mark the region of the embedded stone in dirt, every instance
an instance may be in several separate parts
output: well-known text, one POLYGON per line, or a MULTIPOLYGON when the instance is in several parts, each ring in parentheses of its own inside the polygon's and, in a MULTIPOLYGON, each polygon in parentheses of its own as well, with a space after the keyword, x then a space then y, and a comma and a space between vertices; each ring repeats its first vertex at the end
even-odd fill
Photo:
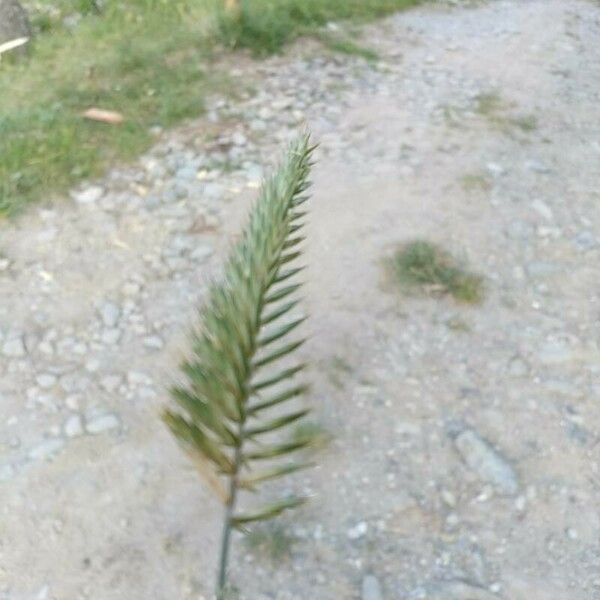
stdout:
POLYGON ((482 438, 474 430, 465 430, 455 438, 455 446, 467 466, 483 481, 493 484, 500 492, 510 495, 516 494, 519 488, 518 479, 514 469, 504 457, 492 447, 488 441, 482 438))

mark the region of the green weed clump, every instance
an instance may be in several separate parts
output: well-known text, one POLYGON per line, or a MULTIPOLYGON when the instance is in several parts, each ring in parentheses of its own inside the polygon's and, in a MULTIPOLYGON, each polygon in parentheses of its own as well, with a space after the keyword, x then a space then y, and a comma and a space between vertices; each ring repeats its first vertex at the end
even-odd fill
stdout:
MULTIPOLYGON (((341 3, 328 0, 242 0, 240 13, 232 17, 221 10, 219 22, 219 33, 227 45, 236 48, 249 48, 257 56, 278 52, 285 44, 301 35, 310 34, 332 21, 344 20, 365 21, 420 4, 424 0, 345 0, 341 3)), ((373 56, 371 52, 359 52, 359 47, 348 41, 339 43, 341 51, 373 56)))
POLYGON ((274 562, 281 562, 287 560, 291 555, 294 545, 297 541, 297 537, 291 534, 281 524, 268 524, 253 528, 246 534, 245 539, 246 546, 254 553, 259 554, 274 562))
POLYGON ((471 304, 478 303, 483 299, 483 281, 481 276, 469 272, 464 269, 446 252, 427 241, 414 241, 403 246, 397 251, 391 262, 394 275, 400 285, 406 289, 417 290, 428 293, 449 294, 458 301, 471 304))

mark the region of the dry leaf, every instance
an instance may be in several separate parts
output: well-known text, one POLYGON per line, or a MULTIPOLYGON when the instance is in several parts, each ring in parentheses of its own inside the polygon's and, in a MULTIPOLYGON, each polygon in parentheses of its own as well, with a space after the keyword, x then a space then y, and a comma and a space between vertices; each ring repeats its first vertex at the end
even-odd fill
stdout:
POLYGON ((85 111, 83 114, 84 117, 93 120, 107 123, 112 124, 119 124, 124 121, 124 117, 121 113, 114 111, 105 110, 93 107, 85 111))

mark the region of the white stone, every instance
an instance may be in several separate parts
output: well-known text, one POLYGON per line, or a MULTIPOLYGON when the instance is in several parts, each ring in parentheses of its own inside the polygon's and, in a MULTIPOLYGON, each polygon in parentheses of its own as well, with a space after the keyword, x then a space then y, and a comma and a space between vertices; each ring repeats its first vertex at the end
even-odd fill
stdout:
POLYGON ((152 380, 149 376, 142 372, 134 371, 129 371, 127 374, 127 382, 130 387, 137 387, 143 385, 152 385, 152 380))
POLYGON ((30 459, 36 460, 43 459, 49 459, 59 451, 64 445, 64 440, 59 438, 54 438, 45 440, 30 450, 29 455, 30 459))
POLYGON ((213 249, 208 246, 199 246, 193 250, 190 254, 190 260, 201 262, 208 259, 213 253, 213 249))
POLYGON ((120 428, 120 419, 114 414, 107 414, 105 415, 98 416, 86 422, 86 431, 91 434, 99 434, 111 430, 120 428))
POLYGON ((7 481, 12 478, 15 474, 15 470, 13 466, 9 464, 0 465, 0 482, 7 481))
POLYGON ((368 524, 363 521, 356 524, 355 526, 348 530, 347 535, 350 540, 357 540, 365 536, 368 530, 368 524))
POLYGON ((2 350, 3 354, 8 357, 17 358, 24 357, 26 354, 26 350, 22 334, 13 334, 5 341, 2 350))
POLYGON ((115 304, 111 302, 106 302, 100 307, 99 312, 102 320, 104 324, 107 328, 113 328, 117 323, 119 319, 121 312, 120 308, 115 304))
POLYGON ((144 338, 143 342, 144 346, 150 349, 159 350, 165 345, 163 341, 158 335, 148 336, 148 337, 144 338))
POLYGON ((67 437, 71 438, 79 436, 83 434, 83 426, 81 418, 79 415, 75 414, 70 416, 64 423, 64 432, 67 437))
POLYGON ((120 384, 122 380, 121 376, 117 375, 107 375, 100 380, 100 386, 106 391, 110 393, 114 392, 120 384))
POLYGON ((121 336, 121 330, 115 328, 107 329, 103 331, 101 338, 103 343, 110 345, 116 344, 119 340, 121 336))
POLYGON ((87 372, 93 373, 99 370, 100 362, 98 359, 92 358, 88 360, 87 360, 85 364, 85 368, 87 372))
POLYGON ((362 585, 362 600, 383 600, 383 597, 380 584, 378 580, 375 576, 371 575, 367 575, 363 578, 362 585))
POLYGON ((91 186, 80 191, 74 192, 72 194, 73 199, 77 202, 81 204, 91 204, 96 202, 103 196, 104 192, 103 188, 99 186, 91 186))
POLYGON ((57 382, 57 378, 55 375, 48 373, 42 373, 36 377, 36 382, 39 387, 43 389, 48 389, 54 386, 57 382))

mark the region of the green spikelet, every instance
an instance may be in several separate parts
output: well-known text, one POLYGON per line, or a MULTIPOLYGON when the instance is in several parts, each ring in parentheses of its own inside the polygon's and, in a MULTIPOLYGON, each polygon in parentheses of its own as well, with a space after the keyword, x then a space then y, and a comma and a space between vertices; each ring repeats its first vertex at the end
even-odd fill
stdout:
POLYGON ((170 429, 196 462, 210 485, 225 503, 225 518, 217 595, 221 596, 225 589, 230 531, 232 527, 242 528, 247 523, 273 517, 302 503, 305 499, 294 496, 276 500, 247 514, 237 513, 236 501, 239 490, 254 490, 261 482, 292 473, 308 465, 289 461, 289 457, 309 443, 283 437, 287 427, 303 418, 309 410, 286 407, 306 390, 306 385, 297 380, 305 365, 294 361, 293 356, 304 340, 297 333, 303 319, 294 314, 300 284, 295 280, 302 269, 293 265, 301 255, 301 230, 305 213, 299 208, 307 199, 308 179, 312 150, 308 136, 303 136, 291 146, 287 155, 272 177, 264 183, 240 242, 234 247, 226 264, 221 282, 210 289, 207 302, 200 312, 200 324, 194 336, 191 357, 181 366, 186 380, 171 391, 176 407, 166 409, 163 418, 170 429), (286 457, 285 463, 278 464, 279 457, 286 457))

